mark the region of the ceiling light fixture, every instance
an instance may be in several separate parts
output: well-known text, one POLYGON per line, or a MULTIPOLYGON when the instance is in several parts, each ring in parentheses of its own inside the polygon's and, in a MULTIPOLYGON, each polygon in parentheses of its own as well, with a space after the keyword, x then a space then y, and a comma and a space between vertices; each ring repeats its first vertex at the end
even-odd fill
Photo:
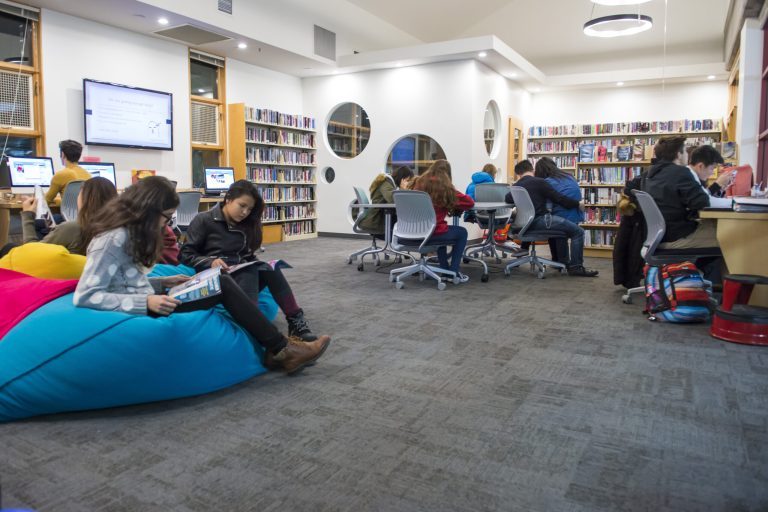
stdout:
POLYGON ((239 49, 245 49, 247 48, 247 44, 245 42, 241 42, 237 45, 239 49))
POLYGON ((617 14, 592 19, 585 23, 583 27, 584 34, 588 36, 608 38, 632 35, 648 30, 652 28, 653 22, 651 16, 636 14, 617 14))
POLYGON ((157 22, 161 25, 167 25, 169 24, 169 20, 167 18, 163 17, 162 17, 157 20, 157 22))
POLYGON ((708 75, 707 78, 709 80, 713 80, 717 77, 714 75, 708 75))
POLYGON ((484 51, 482 51, 478 53, 478 56, 481 58, 485 58, 487 55, 488 54, 484 51))
POLYGON ((618 81, 615 85, 620 87, 624 85, 624 82, 622 81, 618 81))
POLYGON ((593 3, 602 5, 611 6, 619 6, 634 5, 646 3, 651 0, 591 0, 593 3))

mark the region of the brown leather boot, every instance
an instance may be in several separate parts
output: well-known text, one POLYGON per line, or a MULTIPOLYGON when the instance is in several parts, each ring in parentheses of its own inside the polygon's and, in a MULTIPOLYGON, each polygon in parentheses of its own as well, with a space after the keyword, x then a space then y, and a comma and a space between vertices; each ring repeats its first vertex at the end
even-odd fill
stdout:
POLYGON ((331 341, 330 337, 326 335, 321 335, 317 340, 309 342, 302 341, 301 339, 292 337, 288 338, 286 346, 279 352, 273 355, 271 352, 267 352, 264 363, 266 368, 273 369, 281 369, 288 374, 293 374, 303 369, 304 367, 320 358, 331 341))

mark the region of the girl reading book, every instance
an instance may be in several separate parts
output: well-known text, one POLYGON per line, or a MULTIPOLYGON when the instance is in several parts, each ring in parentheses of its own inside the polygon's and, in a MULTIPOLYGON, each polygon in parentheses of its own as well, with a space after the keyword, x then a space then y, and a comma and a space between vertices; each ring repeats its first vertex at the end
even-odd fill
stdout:
POLYGON ((262 225, 261 220, 264 208, 264 202, 257 188, 248 180, 239 180, 232 184, 225 195, 223 202, 210 210, 197 215, 188 227, 186 241, 181 250, 180 261, 198 271, 218 267, 227 273, 232 265, 253 262, 250 266, 233 271, 232 277, 240 287, 253 301, 257 303, 259 291, 267 287, 287 319, 289 335, 298 337, 305 341, 317 340, 317 336, 312 333, 304 316, 303 310, 299 307, 290 286, 279 268, 274 268, 266 263, 258 261, 255 253, 262 244, 262 225))
POLYGON ((163 229, 170 221, 179 201, 173 186, 166 178, 153 176, 139 181, 109 203, 103 210, 101 215, 84 229, 83 238, 88 244, 86 265, 74 295, 74 304, 79 307, 155 316, 161 316, 209 308, 218 303, 224 306, 236 322, 248 332, 265 350, 265 365, 292 373, 298 371, 321 356, 330 342, 329 336, 321 336, 314 341, 306 342, 294 337, 286 337, 270 322, 231 276, 224 274, 220 276, 221 293, 199 300, 184 303, 167 295, 165 290, 189 280, 188 276, 176 276, 161 278, 146 278, 148 271, 157 262, 163 247, 163 229))
POLYGON ((459 272, 459 267, 467 241, 468 234, 466 228, 459 226, 449 226, 445 219, 448 214, 458 211, 465 211, 475 206, 472 198, 456 190, 451 182, 451 168, 448 160, 437 160, 421 175, 416 179, 412 189, 425 192, 430 196, 436 216, 436 227, 429 240, 434 241, 449 242, 452 246, 451 259, 449 264, 446 246, 438 247, 437 254, 440 267, 455 272, 461 283, 467 282, 469 277, 459 272))

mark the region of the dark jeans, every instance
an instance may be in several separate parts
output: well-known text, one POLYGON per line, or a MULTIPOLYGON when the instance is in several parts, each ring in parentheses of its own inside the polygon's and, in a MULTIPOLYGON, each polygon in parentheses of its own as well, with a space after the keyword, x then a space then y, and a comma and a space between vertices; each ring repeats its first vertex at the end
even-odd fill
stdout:
POLYGON ((222 273, 220 280, 222 293, 200 300, 181 304, 176 308, 175 313, 181 313, 209 309, 218 304, 222 304, 237 323, 241 326, 262 346, 273 353, 277 353, 285 347, 286 343, 284 336, 277 329, 264 315, 257 306, 241 288, 231 276, 222 273))
POLYGON ((18 244, 14 243, 8 243, 0 249, 0 258, 4 257, 9 252, 14 248, 18 246, 18 244))
POLYGON ((446 242, 450 245, 452 245, 451 260, 449 265, 447 254, 447 248, 444 246, 438 248, 437 253, 438 260, 441 267, 458 273, 460 264, 462 260, 464 251, 466 247, 468 234, 466 228, 459 226, 448 226, 448 232, 438 235, 434 235, 429 238, 430 242, 446 242))
MULTIPOLYGON (((583 264, 584 230, 576 224, 561 217, 554 215, 544 215, 535 218, 530 229, 535 231, 544 230, 562 231, 571 242, 570 251, 570 257, 567 263, 567 267, 580 266, 584 265, 583 264)), ((558 247, 558 256, 562 258, 564 256, 559 254, 560 252, 558 247)))
MULTIPOLYGON (((41 240, 51 231, 44 220, 40 219, 35 219, 34 223, 35 225, 35 229, 38 240, 41 240)), ((53 219, 57 225, 65 222, 64 216, 58 213, 53 213, 53 219)))
POLYGON ((286 316, 292 316, 301 311, 297 304, 291 288, 280 269, 271 270, 259 269, 259 263, 242 269, 231 275, 242 291, 250 298, 252 302, 257 303, 259 294, 265 287, 268 288, 275 301, 286 316))

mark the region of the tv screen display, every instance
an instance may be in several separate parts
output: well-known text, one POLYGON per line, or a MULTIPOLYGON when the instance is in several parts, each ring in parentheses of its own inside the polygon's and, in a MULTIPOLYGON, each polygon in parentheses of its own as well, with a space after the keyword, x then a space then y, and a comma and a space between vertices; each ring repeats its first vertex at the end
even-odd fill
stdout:
POLYGON ((205 185, 204 189, 206 194, 219 194, 227 191, 234 182, 234 168, 207 168, 204 170, 205 174, 205 185))
POLYGON ((52 178, 54 174, 54 169, 52 159, 47 157, 18 157, 8 156, 8 163, 11 187, 14 188, 22 187, 27 188, 32 188, 36 185, 43 187, 49 187, 52 178))
POLYGON ((108 179, 112 184, 116 186, 116 180, 115 167, 113 163, 96 162, 79 162, 78 165, 90 173, 92 177, 102 177, 108 179))
POLYGON ((391 151, 391 161, 397 163, 399 162, 410 163, 414 161, 415 153, 415 137, 406 137, 398 141, 391 151))
POLYGON ((173 150, 172 102, 172 94, 168 93, 87 79, 83 79, 85 144, 150 149, 173 150))

